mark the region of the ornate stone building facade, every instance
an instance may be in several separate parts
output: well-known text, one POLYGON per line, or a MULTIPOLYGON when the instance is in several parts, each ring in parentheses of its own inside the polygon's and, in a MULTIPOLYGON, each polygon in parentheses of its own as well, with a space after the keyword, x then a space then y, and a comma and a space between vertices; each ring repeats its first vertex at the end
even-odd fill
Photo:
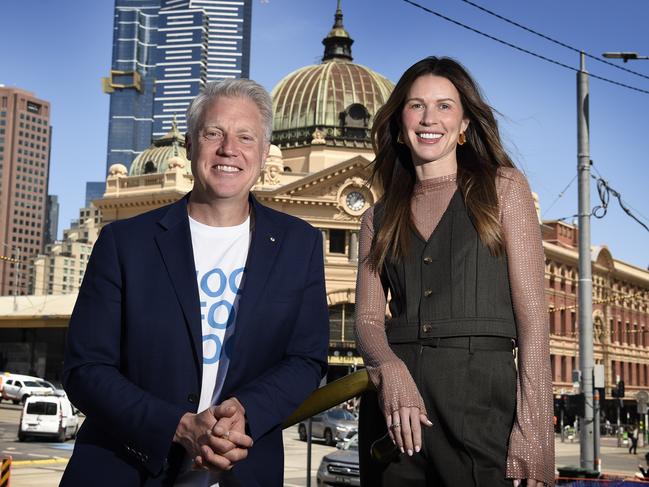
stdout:
MULTIPOLYGON (((610 398, 610 389, 619 380, 625 381, 625 398, 632 399, 639 390, 649 390, 649 272, 614 258, 606 245, 592 248, 594 345, 595 363, 604 364, 607 394, 610 398)), ((546 289, 551 335, 552 373, 555 393, 572 391, 572 372, 579 368, 579 332, 577 296, 578 278, 578 251, 577 228, 572 225, 553 221, 542 224, 546 261, 546 289)))

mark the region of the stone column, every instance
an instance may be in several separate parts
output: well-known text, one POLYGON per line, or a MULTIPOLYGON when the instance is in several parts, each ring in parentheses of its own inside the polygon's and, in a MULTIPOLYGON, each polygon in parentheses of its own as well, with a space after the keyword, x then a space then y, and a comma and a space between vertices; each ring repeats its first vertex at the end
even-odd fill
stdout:
POLYGON ((351 231, 350 236, 350 249, 349 258, 350 262, 354 262, 354 263, 358 262, 358 256, 359 252, 358 245, 358 231, 351 231))

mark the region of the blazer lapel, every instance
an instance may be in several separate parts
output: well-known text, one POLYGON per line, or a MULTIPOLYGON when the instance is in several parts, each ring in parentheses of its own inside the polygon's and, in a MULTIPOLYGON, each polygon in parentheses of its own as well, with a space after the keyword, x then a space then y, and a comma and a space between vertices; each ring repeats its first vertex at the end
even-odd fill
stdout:
MULTIPOLYGON (((246 271, 244 283, 240 298, 235 332, 231 338, 232 342, 231 347, 232 353, 231 357, 243 357, 238 349, 245 337, 254 337, 254 330, 249 329, 254 323, 247 318, 252 315, 256 318, 260 299, 265 288, 277 255, 282 244, 283 229, 274 225, 270 212, 251 195, 250 200, 254 221, 251 242, 246 263, 246 271)), ((241 362, 235 358, 229 365, 229 371, 226 377, 226 385, 241 362)))
POLYGON ((171 206, 163 218, 158 222, 166 231, 157 235, 155 239, 161 254, 174 289, 181 306, 192 341, 195 358, 198 364, 202 364, 202 336, 200 316, 200 309, 195 267, 187 209, 187 196, 171 206))

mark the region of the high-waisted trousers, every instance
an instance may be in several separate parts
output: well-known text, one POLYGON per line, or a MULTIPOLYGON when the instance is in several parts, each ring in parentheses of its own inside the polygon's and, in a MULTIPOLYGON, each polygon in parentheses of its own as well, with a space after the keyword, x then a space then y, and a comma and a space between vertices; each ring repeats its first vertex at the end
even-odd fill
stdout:
POLYGON ((388 431, 375 393, 365 393, 361 400, 359 424, 359 443, 361 482, 362 487, 418 487, 428 486, 451 487, 511 487, 513 481, 505 479, 505 472, 508 442, 515 414, 516 392, 516 371, 511 345, 509 350, 503 338, 487 339, 487 344, 503 340, 506 346, 480 348, 482 337, 466 337, 467 347, 445 346, 445 339, 438 340, 436 346, 424 345, 418 343, 393 344, 392 349, 407 366, 424 400, 432 427, 422 426, 422 450, 411 457, 402 453, 398 459, 388 464, 378 462, 369 456, 370 445, 388 431))

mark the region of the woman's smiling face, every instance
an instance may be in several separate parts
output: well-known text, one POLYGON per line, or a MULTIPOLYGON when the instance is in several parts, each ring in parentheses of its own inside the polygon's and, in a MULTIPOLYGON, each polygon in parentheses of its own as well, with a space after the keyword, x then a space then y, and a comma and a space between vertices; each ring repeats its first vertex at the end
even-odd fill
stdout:
POLYGON ((465 131, 470 121, 465 118, 458 91, 450 81, 443 77, 427 74, 416 79, 410 88, 402 110, 402 136, 404 144, 410 149, 414 166, 422 165, 433 162, 455 160, 456 148, 459 135, 465 131))

